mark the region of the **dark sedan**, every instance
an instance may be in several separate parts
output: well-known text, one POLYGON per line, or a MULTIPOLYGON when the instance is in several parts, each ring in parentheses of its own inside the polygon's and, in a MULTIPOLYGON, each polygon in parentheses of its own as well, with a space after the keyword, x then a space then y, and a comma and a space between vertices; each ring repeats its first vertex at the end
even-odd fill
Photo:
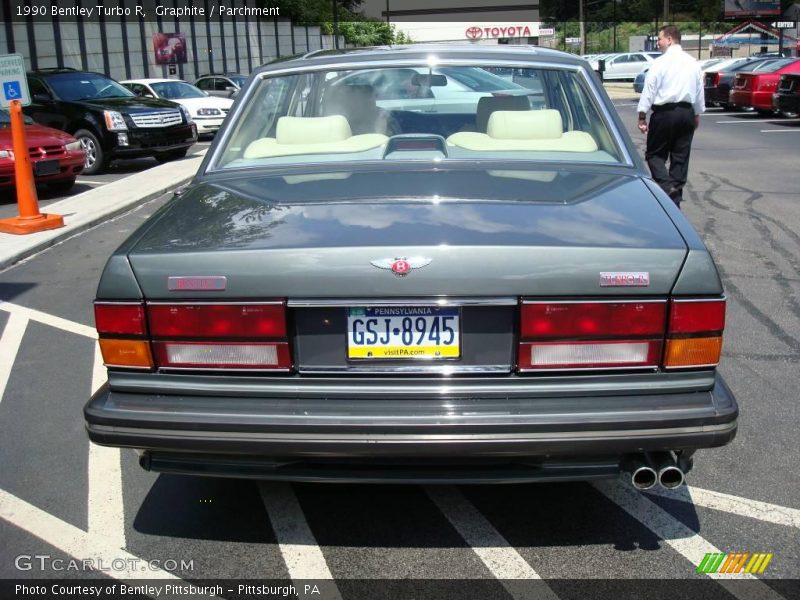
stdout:
POLYGON ((304 481, 421 482, 492 482, 578 480, 617 477, 622 471, 637 489, 680 487, 696 450, 729 444, 737 430, 738 403, 718 372, 727 303, 713 258, 681 212, 652 180, 599 81, 583 60, 549 49, 437 45, 317 54, 260 67, 242 92, 192 185, 169 203, 112 255, 100 280, 95 303, 96 326, 110 381, 84 407, 89 437, 94 443, 140 449, 140 465, 153 471, 304 481), (542 82, 530 95, 485 95, 451 113, 418 111, 413 99, 381 108, 381 94, 353 73, 415 69, 413 84, 422 91, 447 86, 454 71, 511 67, 524 80, 542 82))
POLYGON ((800 74, 800 60, 791 59, 778 59, 756 71, 749 73, 737 73, 729 96, 731 105, 737 107, 745 107, 755 109, 761 116, 769 116, 774 112, 772 95, 777 89, 782 74, 800 74))
POLYGON ((800 113, 800 74, 785 74, 781 76, 776 93, 772 95, 773 104, 773 108, 784 116, 789 117, 797 117, 800 113))
POLYGON ((729 110, 733 108, 730 102, 729 96, 737 73, 743 73, 755 71, 779 59, 773 58, 749 58, 721 70, 710 70, 705 73, 704 78, 704 83, 705 101, 708 106, 719 106, 724 109, 729 110))

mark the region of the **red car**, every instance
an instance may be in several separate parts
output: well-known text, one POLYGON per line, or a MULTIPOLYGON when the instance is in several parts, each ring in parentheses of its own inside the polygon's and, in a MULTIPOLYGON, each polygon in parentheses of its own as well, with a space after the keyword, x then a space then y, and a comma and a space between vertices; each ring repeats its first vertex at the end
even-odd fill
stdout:
MULTIPOLYGON (((68 190, 74 185, 76 177, 83 171, 85 162, 85 152, 78 141, 72 136, 62 131, 36 124, 29 117, 25 117, 25 131, 36 184, 47 184, 52 188, 62 192, 68 190)), ((0 189, 14 188, 15 183, 14 154, 9 112, 0 109, 0 189)))
POLYGON ((739 107, 752 107, 761 115, 770 115, 774 112, 772 96, 777 90, 781 75, 800 73, 800 60, 793 58, 792 59, 778 60, 758 71, 737 73, 734 81, 734 85, 730 93, 730 104, 739 107))

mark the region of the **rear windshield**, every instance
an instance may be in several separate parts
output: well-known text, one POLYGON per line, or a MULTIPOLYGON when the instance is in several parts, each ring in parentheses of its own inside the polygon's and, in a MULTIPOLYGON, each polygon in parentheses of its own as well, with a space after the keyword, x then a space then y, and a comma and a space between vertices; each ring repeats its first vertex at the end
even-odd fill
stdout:
POLYGON ((171 99, 203 98, 207 95, 194 86, 184 82, 175 81, 173 82, 162 82, 152 83, 151 86, 156 93, 162 98, 171 99))
POLYGON ((771 73, 776 71, 796 61, 793 59, 779 59, 764 65, 760 68, 756 69, 757 72, 764 73, 771 73))
POLYGON ((318 71, 269 77, 257 80, 225 143, 214 160, 214 168, 239 168, 263 165, 376 160, 443 160, 452 159, 550 160, 619 163, 622 158, 598 99, 580 72, 557 68, 512 68, 501 66, 419 66, 318 71))

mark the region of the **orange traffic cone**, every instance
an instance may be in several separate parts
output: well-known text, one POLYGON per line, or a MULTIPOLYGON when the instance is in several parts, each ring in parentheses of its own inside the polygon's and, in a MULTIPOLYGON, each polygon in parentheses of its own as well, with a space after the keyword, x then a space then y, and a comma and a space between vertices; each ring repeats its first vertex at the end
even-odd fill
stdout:
POLYGON ((15 163, 15 174, 18 208, 19 216, 0 220, 0 232, 15 234, 25 234, 63 227, 64 223, 61 215, 39 213, 38 200, 27 143, 21 105, 18 100, 13 100, 9 105, 15 163))

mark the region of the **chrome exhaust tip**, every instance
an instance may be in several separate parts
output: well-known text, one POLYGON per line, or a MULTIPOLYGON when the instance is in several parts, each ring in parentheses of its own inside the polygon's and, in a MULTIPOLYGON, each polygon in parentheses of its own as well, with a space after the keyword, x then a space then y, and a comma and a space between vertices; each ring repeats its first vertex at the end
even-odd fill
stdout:
POLYGON ((658 481, 658 475, 654 469, 646 465, 642 464, 633 469, 631 476, 631 483, 636 490, 643 491, 653 488, 658 481))
POLYGON ((677 488, 684 484, 684 472, 676 465, 667 465, 658 470, 658 482, 664 489, 672 490, 677 488))

